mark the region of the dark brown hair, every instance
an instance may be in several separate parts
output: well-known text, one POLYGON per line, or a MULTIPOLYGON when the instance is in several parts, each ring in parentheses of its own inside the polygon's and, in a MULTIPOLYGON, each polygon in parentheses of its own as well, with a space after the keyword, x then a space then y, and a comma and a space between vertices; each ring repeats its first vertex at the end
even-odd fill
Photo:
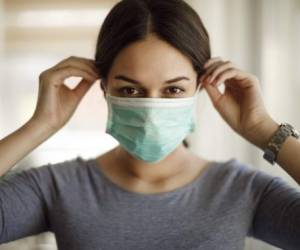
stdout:
MULTIPOLYGON (((197 74, 197 80, 204 72, 203 65, 211 56, 209 37, 208 33, 196 11, 183 0, 122 0, 114 6, 106 17, 101 27, 97 40, 95 56, 96 66, 101 77, 101 89, 105 92, 105 84, 107 84, 107 77, 114 60, 120 51, 131 43, 145 39, 149 33, 154 33, 161 39, 167 42, 180 51, 190 59, 197 74)), ((188 147, 187 141, 184 139, 183 144, 188 147)))

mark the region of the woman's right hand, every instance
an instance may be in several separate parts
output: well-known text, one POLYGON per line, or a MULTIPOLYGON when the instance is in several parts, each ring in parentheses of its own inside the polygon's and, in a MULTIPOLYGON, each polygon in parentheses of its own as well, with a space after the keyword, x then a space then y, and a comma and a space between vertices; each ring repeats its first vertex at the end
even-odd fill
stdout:
POLYGON ((63 127, 71 117, 76 109, 81 100, 95 81, 100 78, 93 60, 79 57, 72 56, 65 59, 54 66, 42 72, 39 77, 39 86, 38 99, 35 111, 30 120, 44 124, 52 130, 56 131, 63 127), (82 79, 75 88, 71 89, 63 83, 65 79, 72 76, 82 77, 82 79))

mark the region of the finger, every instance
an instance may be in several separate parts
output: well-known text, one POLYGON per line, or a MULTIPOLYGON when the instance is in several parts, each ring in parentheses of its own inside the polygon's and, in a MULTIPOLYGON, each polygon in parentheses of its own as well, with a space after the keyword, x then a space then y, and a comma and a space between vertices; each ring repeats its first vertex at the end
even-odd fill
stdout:
POLYGON ((233 63, 229 62, 231 61, 227 61, 221 64, 213 70, 212 74, 211 72, 209 79, 208 77, 208 82, 211 83, 212 83, 217 76, 224 71, 225 71, 231 68, 235 68, 234 67, 233 63))
POLYGON ((234 69, 230 68, 232 69, 228 69, 228 71, 221 73, 225 75, 219 77, 223 79, 219 79, 217 84, 219 85, 221 83, 227 80, 228 79, 235 79, 238 81, 233 81, 232 80, 231 85, 234 84, 236 88, 237 87, 244 88, 249 88, 255 86, 256 84, 255 82, 250 80, 246 81, 243 80, 248 79, 246 78, 250 79, 250 77, 246 73, 235 68, 234 69))
POLYGON ((91 59, 82 57, 75 56, 71 56, 67 58, 58 63, 57 65, 59 65, 67 61, 82 61, 82 62, 90 64, 91 66, 95 65, 95 61, 91 59))
POLYGON ((75 76, 79 77, 83 77, 85 79, 90 82, 95 82, 97 78, 94 76, 81 69, 75 67, 67 66, 56 70, 56 73, 52 75, 50 81, 55 83, 56 86, 59 86, 64 83, 64 80, 69 77, 75 76))
POLYGON ((93 74, 96 76, 98 76, 98 72, 96 67, 92 62, 91 60, 79 57, 76 57, 72 56, 60 62, 53 67, 53 69, 58 69, 67 66, 74 66, 78 68, 81 68, 85 70, 91 74, 93 74))
POLYGON ((92 85, 92 84, 84 79, 72 90, 74 93, 79 99, 79 100, 83 98, 83 97, 88 91, 92 85))
POLYGON ((73 67, 79 68, 96 77, 100 77, 99 76, 96 70, 92 67, 86 63, 85 63, 78 61, 66 61, 66 62, 60 65, 58 65, 54 68, 55 70, 63 68, 68 66, 73 67))
POLYGON ((218 107, 218 103, 220 103, 220 98, 222 98, 222 94, 218 88, 214 86, 210 85, 212 84, 207 84, 206 83, 205 88, 214 106, 215 107, 217 108, 218 107))
POLYGON ((90 66, 98 75, 98 68, 96 67, 95 60, 87 58, 78 57, 74 57, 76 58, 80 61, 84 62, 82 63, 88 63, 86 64, 90 65, 90 66))
POLYGON ((92 67, 92 69, 96 71, 97 73, 98 71, 98 70, 95 63, 95 60, 87 58, 79 57, 75 57, 76 59, 83 62, 84 63, 86 63, 92 67))
POLYGON ((212 58, 211 58, 205 62, 204 66, 203 64, 204 68, 207 68, 212 64, 218 61, 222 60, 222 58, 220 57, 214 57, 212 58))
POLYGON ((216 78, 214 82, 212 82, 213 85, 218 87, 221 83, 228 79, 233 78, 237 75, 237 73, 235 69, 231 68, 228 69, 224 71, 216 78))
POLYGON ((87 65, 82 64, 78 62, 69 62, 71 63, 67 63, 63 66, 59 66, 61 67, 55 68, 58 70, 62 68, 69 67, 73 67, 81 70, 84 71, 90 75, 98 79, 99 78, 100 78, 99 74, 92 69, 92 68, 87 65))
POLYGON ((207 82, 209 80, 210 76, 210 75, 215 69, 221 65, 222 65, 223 62, 217 61, 219 62, 216 62, 211 65, 210 66, 206 71, 202 77, 202 81, 205 82, 207 82))

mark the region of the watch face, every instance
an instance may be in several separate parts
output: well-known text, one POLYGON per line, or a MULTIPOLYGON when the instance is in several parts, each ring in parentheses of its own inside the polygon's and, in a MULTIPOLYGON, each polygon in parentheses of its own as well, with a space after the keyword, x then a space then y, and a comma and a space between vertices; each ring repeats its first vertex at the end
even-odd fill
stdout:
POLYGON ((290 124, 286 123, 285 122, 285 126, 286 126, 292 130, 293 130, 293 128, 290 124))
POLYGON ((293 131, 294 135, 297 139, 300 137, 300 135, 298 131, 294 129, 293 131))
POLYGON ((298 140, 299 136, 300 136, 298 131, 291 125, 287 123, 283 123, 284 126, 288 127, 291 131, 294 137, 296 137, 298 140))

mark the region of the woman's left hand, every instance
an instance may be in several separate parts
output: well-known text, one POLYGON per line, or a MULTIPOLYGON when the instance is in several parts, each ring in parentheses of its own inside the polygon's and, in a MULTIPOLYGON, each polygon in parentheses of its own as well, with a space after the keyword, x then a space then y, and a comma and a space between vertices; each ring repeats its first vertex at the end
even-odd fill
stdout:
POLYGON ((259 81, 256 76, 238 69, 231 61, 224 61, 218 56, 207 61, 204 66, 205 70, 206 70, 199 80, 202 84, 201 88, 205 88, 213 104, 216 109, 233 130, 255 145, 263 149, 266 145, 273 134, 278 128, 279 124, 274 121, 268 113, 263 102, 259 81), (225 90, 223 95, 218 88, 221 83, 225 83, 225 90))

